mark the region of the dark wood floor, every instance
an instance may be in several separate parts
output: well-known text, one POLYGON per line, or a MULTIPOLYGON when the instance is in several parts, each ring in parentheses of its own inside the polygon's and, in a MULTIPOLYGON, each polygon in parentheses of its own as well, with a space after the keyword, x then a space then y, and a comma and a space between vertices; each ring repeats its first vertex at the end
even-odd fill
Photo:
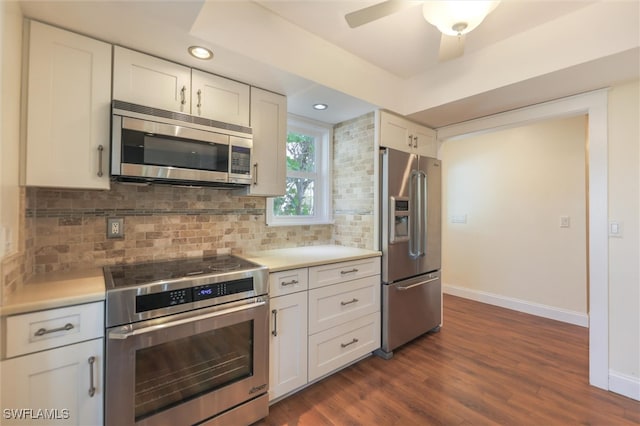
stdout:
POLYGON ((255 425, 535 425, 640 425, 640 402, 589 386, 588 381, 588 329, 451 296, 444 296, 444 325, 439 333, 426 335, 396 351, 391 361, 370 357, 327 378, 271 406, 269 416, 255 425))

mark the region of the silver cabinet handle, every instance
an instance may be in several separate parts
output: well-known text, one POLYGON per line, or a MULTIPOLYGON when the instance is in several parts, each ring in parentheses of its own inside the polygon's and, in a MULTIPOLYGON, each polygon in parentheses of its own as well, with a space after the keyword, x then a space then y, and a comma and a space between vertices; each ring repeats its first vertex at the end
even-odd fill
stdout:
POLYGON ((90 386, 88 391, 88 395, 92 398, 95 394, 96 389, 94 385, 94 370, 95 358, 96 357, 92 356, 88 358, 89 367, 90 371, 90 386))
POLYGON ((277 336, 277 312, 279 312, 275 309, 274 308, 271 312, 273 316, 274 322, 274 324, 273 329, 271 333, 273 336, 277 336))
POLYGON ((342 276, 343 275, 353 273, 357 273, 359 270, 356 268, 354 268, 350 270, 343 270, 340 272, 342 276))
POLYGON ((357 338, 353 338, 352 341, 351 341, 347 343, 341 343, 341 347, 344 348, 348 347, 349 346, 358 342, 359 340, 357 338))
POLYGON ((255 163, 253 167, 254 169, 254 180, 253 184, 256 185, 258 184, 258 163, 255 163))
POLYGON ((286 282, 284 282, 284 281, 279 284, 282 286, 286 286, 298 284, 300 282, 297 280, 293 279, 293 280, 286 282))
POLYGON ((408 146, 411 147, 413 146, 413 135, 409 135, 408 138, 408 146))
POLYGON ((99 145, 97 149, 98 149, 98 169, 97 176, 102 178, 103 174, 103 153, 104 149, 103 145, 99 145))
POLYGON ((353 300, 347 301, 342 301, 340 302, 341 306, 344 306, 349 305, 355 303, 357 303, 359 300, 356 298, 351 299, 353 300))
POLYGON ((74 328, 74 324, 68 323, 64 325, 64 326, 52 329, 46 330, 48 329, 42 328, 38 329, 33 335, 39 337, 44 335, 61 331, 68 331, 74 328))
POLYGON ((180 92, 181 94, 181 105, 185 105, 186 103, 186 86, 183 86, 180 92))
POLYGON ((201 108, 202 104, 201 99, 202 91, 199 89, 197 92, 198 101, 196 106, 198 107, 196 108, 201 108))
POLYGON ((413 141, 413 147, 416 148, 417 148, 418 144, 417 141, 418 143, 418 138, 419 137, 415 136, 413 138, 414 143, 413 141))
POLYGON ((421 281, 421 282, 406 286, 402 287, 397 287, 397 290, 400 291, 405 291, 410 289, 416 287, 433 282, 438 280, 440 278, 438 277, 434 277, 436 278, 432 278, 425 281, 421 281))

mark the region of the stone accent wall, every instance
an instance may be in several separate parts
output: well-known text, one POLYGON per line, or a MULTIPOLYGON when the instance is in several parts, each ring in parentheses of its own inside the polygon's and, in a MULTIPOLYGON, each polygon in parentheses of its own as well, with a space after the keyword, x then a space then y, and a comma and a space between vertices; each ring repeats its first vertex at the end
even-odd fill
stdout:
POLYGON ((227 189, 174 187, 161 185, 139 186, 113 183, 110 191, 94 191, 28 188, 26 216, 33 219, 35 225, 34 258, 36 273, 64 270, 71 270, 117 263, 128 263, 226 253, 242 254, 249 251, 305 245, 332 244, 332 225, 269 228, 265 224, 265 199, 260 197, 245 197, 227 189), (108 239, 106 235, 108 217, 124 217, 124 238, 108 239))
POLYGON ((374 199, 374 138, 375 124, 374 111, 360 117, 338 124, 334 128, 333 173, 333 203, 335 227, 334 232, 335 244, 370 249, 374 247, 373 235, 374 227, 373 219, 374 199))

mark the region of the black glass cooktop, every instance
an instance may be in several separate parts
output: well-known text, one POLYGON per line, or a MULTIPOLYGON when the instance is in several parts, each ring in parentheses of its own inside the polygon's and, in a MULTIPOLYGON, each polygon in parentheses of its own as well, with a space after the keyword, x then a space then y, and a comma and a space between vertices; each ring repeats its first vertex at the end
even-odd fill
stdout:
POLYGON ((172 280, 189 277, 196 277, 200 275, 221 274, 231 272, 246 271, 261 268, 261 266, 241 258, 231 255, 220 255, 216 256, 143 263, 115 265, 104 267, 105 274, 109 274, 114 288, 126 287, 168 280, 172 280))

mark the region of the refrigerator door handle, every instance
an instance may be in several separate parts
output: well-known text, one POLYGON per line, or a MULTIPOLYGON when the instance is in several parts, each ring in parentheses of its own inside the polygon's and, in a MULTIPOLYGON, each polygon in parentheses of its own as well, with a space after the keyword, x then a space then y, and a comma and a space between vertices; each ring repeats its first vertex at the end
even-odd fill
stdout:
POLYGON ((419 246, 419 220, 420 210, 418 194, 419 180, 419 172, 416 170, 412 170, 409 179, 410 208, 409 233, 410 237, 409 242, 409 255, 414 259, 418 258, 420 254, 418 244, 419 246))
POLYGON ((427 232, 428 210, 427 177, 426 173, 421 171, 420 174, 420 203, 421 207, 420 218, 420 243, 419 256, 426 256, 427 238, 427 232))
POLYGON ((430 279, 413 284, 406 286, 400 287, 396 287, 397 291, 406 291, 413 288, 427 284, 438 280, 441 277, 436 277, 430 279))

